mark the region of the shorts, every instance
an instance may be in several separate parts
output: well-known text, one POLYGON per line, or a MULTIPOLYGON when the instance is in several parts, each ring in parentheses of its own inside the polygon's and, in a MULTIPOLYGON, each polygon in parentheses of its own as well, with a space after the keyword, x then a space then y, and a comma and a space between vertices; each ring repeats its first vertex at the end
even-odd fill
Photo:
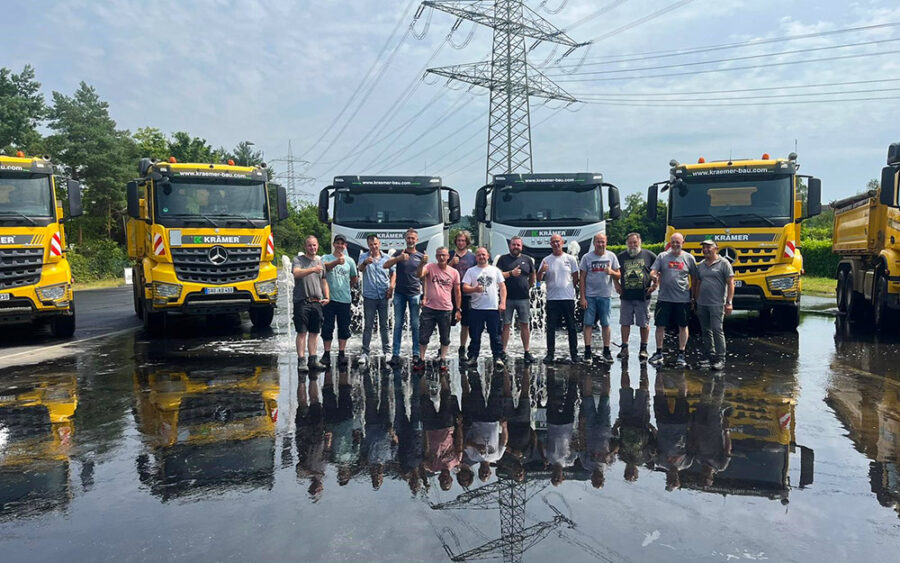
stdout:
POLYGON ((435 326, 437 326, 439 333, 441 346, 448 346, 450 343, 450 327, 452 311, 441 311, 422 306, 420 317, 420 333, 419 344, 423 346, 427 346, 434 332, 435 326))
POLYGON ((462 326, 468 327, 470 324, 471 300, 471 296, 462 295, 461 304, 461 318, 459 324, 462 326))
POLYGON ((508 325, 512 324, 514 315, 517 316, 518 323, 522 324, 526 324, 530 323, 531 316, 530 309, 530 300, 526 299, 519 299, 511 300, 507 299, 506 304, 506 308, 503 314, 503 324, 508 325))
POLYGON ((602 327, 608 327, 610 323, 611 297, 596 297, 586 296, 587 305, 583 315, 583 326, 590 327, 594 325, 595 321, 598 321, 602 327))
POLYGON ((317 334, 321 331, 323 319, 323 309, 320 303, 316 302, 298 301, 294 302, 293 320, 296 332, 300 334, 310 333, 317 334))
POLYGON ((323 307, 323 322, 322 337, 323 341, 332 341, 336 321, 337 323, 338 340, 348 340, 351 336, 350 324, 351 320, 351 304, 331 301, 323 307))
POLYGON ((650 301, 645 299, 635 300, 630 300, 622 299, 620 303, 620 325, 625 326, 629 326, 633 325, 641 328, 645 328, 649 327, 650 321, 650 301))
POLYGON ((691 315, 691 303, 682 303, 662 301, 658 301, 656 306, 655 315, 655 325, 658 327, 688 327, 691 315))
POLYGON ((338 387, 338 394, 335 396, 334 385, 324 385, 322 389, 322 399, 325 421, 330 424, 341 422, 353 418, 353 408, 351 392, 352 390, 350 384, 340 384, 338 387))

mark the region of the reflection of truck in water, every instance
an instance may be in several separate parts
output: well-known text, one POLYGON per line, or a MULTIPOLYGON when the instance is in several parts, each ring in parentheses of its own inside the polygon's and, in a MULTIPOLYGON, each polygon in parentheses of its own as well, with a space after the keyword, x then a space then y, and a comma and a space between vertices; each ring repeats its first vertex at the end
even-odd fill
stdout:
POLYGON ((333 184, 320 190, 318 208, 319 219, 322 223, 329 224, 329 200, 334 199, 331 217, 331 235, 343 234, 347 240, 348 253, 356 260, 362 251, 368 251, 366 238, 370 234, 376 234, 381 241, 382 251, 406 249, 404 236, 409 227, 418 230, 418 250, 434 257, 438 247, 447 245, 448 226, 460 219, 460 200, 456 190, 443 186, 440 178, 424 176, 339 176, 334 178, 333 184), (447 209, 445 209, 441 191, 447 191, 447 209))
POLYGON ((192 493, 224 488, 232 489, 270 487, 274 480, 275 429, 278 415, 277 399, 279 388, 277 365, 267 359, 229 359, 229 366, 209 369, 211 359, 196 363, 186 358, 174 367, 140 368, 135 375, 136 421, 147 451, 138 458, 138 469, 141 482, 149 485, 151 492, 165 500, 192 493))
POLYGON ((127 185, 128 214, 127 237, 129 257, 134 260, 133 279, 135 312, 148 330, 158 331, 164 328, 168 314, 227 314, 247 311, 254 326, 268 328, 273 318, 277 295, 274 239, 271 226, 274 221, 287 216, 286 192, 280 185, 277 190, 277 216, 272 217, 267 189, 265 168, 228 165, 164 162, 142 159, 139 165, 140 178, 127 185))
POLYGON ((543 173, 539 174, 511 174, 495 175, 492 183, 479 189, 476 195, 475 216, 478 223, 478 235, 480 243, 488 248, 492 255, 506 254, 510 238, 517 236, 523 238, 523 252, 538 261, 551 253, 549 241, 551 234, 561 234, 567 242, 575 241, 579 243, 582 254, 592 249, 591 240, 594 235, 606 230, 607 207, 611 220, 620 215, 619 192, 615 186, 603 182, 602 175, 590 173, 543 173), (608 188, 605 206, 602 187, 608 188))
MULTIPOLYGON (((62 204, 56 198, 57 183, 49 157, 27 158, 21 151, 15 157, 0 155, 0 324, 17 324, 48 320, 54 335, 58 337, 70 337, 75 331, 75 311, 71 269, 66 256, 66 242, 62 204)), ((70 218, 81 215, 81 185, 69 179, 67 185, 70 218)))
POLYGON ((74 431, 73 417, 77 408, 76 378, 69 374, 50 374, 3 380, 0 384, 0 518, 25 516, 65 507, 71 498, 69 457, 74 431))
POLYGON ((900 307, 900 210, 898 195, 900 191, 900 143, 893 143, 888 149, 887 165, 882 170, 880 188, 831 203, 834 210, 833 251, 841 256, 837 272, 838 281, 836 295, 838 309, 855 317, 864 314, 873 321, 876 329, 886 329, 895 325, 900 307))
POLYGON ((731 263, 735 273, 735 292, 733 304, 735 310, 758 310, 765 321, 772 315, 776 323, 786 329, 796 329, 799 323, 799 305, 802 287, 801 276, 803 265, 800 249, 801 220, 820 214, 821 208, 821 181, 815 178, 799 175, 796 154, 792 153, 787 159, 771 159, 765 153, 760 160, 747 159, 707 162, 702 158, 695 164, 683 164, 671 160, 670 179, 650 186, 648 196, 648 216, 656 219, 659 191, 668 192, 668 212, 666 240, 676 231, 685 235, 684 249, 702 260, 701 241, 708 239, 717 241, 720 255, 731 263), (800 189, 800 178, 808 179, 808 194, 805 214, 800 189))

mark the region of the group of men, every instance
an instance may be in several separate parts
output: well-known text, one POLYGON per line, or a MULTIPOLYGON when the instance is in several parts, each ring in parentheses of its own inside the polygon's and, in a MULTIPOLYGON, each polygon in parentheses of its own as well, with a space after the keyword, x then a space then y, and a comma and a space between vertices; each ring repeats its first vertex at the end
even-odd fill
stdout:
POLYGON ((526 364, 535 362, 530 346, 531 290, 538 282, 545 285, 547 352, 543 362, 612 362, 610 317, 612 293, 620 295, 621 348, 617 357, 627 359, 631 325, 640 328, 639 359, 660 366, 664 361, 663 346, 667 328, 678 327, 677 367, 686 367, 685 349, 688 339, 688 325, 693 311, 699 318, 706 355, 701 364, 719 371, 724 368, 725 348, 723 317, 731 313, 735 274, 729 262, 718 255, 716 241, 706 239, 702 244, 704 259, 699 264, 691 254, 681 249, 685 238, 679 233, 672 234, 667 249, 658 256, 641 247, 641 235, 629 232, 626 239, 627 249, 617 255, 607 249, 607 236, 600 232, 593 237, 593 249, 579 260, 564 251, 563 237, 557 233, 550 238, 551 253, 537 266, 532 258, 524 254, 522 238, 512 237, 508 252, 491 265, 489 251, 482 246, 471 252, 471 234, 461 230, 455 238, 453 251, 440 246, 433 262, 417 248, 418 235, 414 228, 405 232, 406 249, 395 253, 383 253, 377 235, 367 236, 368 252, 361 253, 358 265, 348 254, 345 236, 335 235, 332 254, 318 257, 318 240, 312 235, 305 240, 305 253, 294 258, 294 319, 299 367, 301 371, 326 369, 330 364, 334 329, 339 334, 338 364, 347 364, 345 348, 350 335, 351 291, 362 275, 363 325, 361 363, 368 361, 373 330, 377 318, 383 353, 393 365, 399 365, 405 317, 408 309, 414 369, 424 369, 426 352, 436 328, 439 335, 439 366, 446 371, 451 325, 460 323, 459 362, 469 367, 477 365, 483 333, 487 331, 494 365, 501 369, 508 360, 505 352, 514 322, 518 324, 526 364), (657 351, 650 357, 648 350, 651 294, 659 289, 655 316, 657 351), (556 330, 566 326, 570 358, 557 360, 555 353, 556 330), (603 350, 595 359, 591 346, 594 325, 601 326, 603 350), (394 312, 393 341, 388 346, 388 300, 392 300, 394 312), (575 322, 576 286, 584 315, 580 328, 575 322), (320 360, 317 355, 317 340, 320 332, 325 347, 320 360), (584 356, 578 354, 578 329, 583 334, 584 356))

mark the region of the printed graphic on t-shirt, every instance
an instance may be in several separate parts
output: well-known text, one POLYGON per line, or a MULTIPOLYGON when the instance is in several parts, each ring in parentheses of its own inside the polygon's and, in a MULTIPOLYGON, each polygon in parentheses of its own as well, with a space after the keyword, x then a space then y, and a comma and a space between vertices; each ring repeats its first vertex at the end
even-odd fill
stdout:
POLYGON ((604 259, 600 260, 594 260, 590 262, 590 271, 593 273, 597 273, 605 271, 609 267, 610 261, 609 259, 604 259))
POLYGON ((684 262, 680 261, 669 261, 668 266, 669 269, 672 269, 683 270, 685 266, 684 262))
POLYGON ((623 272, 623 285, 624 289, 644 289, 644 264, 643 260, 629 260, 624 263, 623 272))
POLYGON ((494 281, 494 277, 485 274, 481 274, 477 279, 477 283, 485 288, 485 290, 489 289, 492 285, 494 281))

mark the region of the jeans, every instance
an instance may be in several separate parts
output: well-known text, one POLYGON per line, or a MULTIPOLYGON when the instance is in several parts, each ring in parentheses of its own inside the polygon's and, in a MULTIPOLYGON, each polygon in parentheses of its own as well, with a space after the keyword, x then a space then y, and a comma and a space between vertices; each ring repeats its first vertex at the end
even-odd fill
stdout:
POLYGON ((562 326, 563 322, 566 324, 568 333, 568 340, 571 357, 574 361, 577 357, 577 348, 578 330, 575 325, 574 308, 575 300, 548 300, 546 303, 546 326, 547 348, 547 355, 552 357, 555 351, 555 342, 556 330, 562 326))
POLYGON ((713 359, 713 352, 715 352, 715 358, 725 361, 726 352, 726 346, 723 327, 724 311, 724 305, 698 305, 696 309, 697 314, 701 327, 701 332, 703 347, 705 352, 710 359, 713 359))
POLYGON ((363 353, 368 354, 376 315, 378 316, 379 328, 382 346, 382 352, 387 354, 389 350, 388 331, 388 302, 387 298, 376 299, 372 298, 363 298, 364 318, 364 324, 362 340, 362 349, 363 353))
POLYGON ((499 311, 495 309, 491 310, 481 310, 473 308, 470 312, 470 341, 468 349, 468 357, 473 358, 478 357, 480 350, 482 333, 487 327, 492 354, 496 357, 502 356, 503 351, 502 346, 501 329, 502 325, 501 318, 499 311))
POLYGON ((421 295, 403 295, 396 292, 393 297, 394 317, 393 344, 393 355, 399 356, 401 351, 404 317, 407 307, 409 308, 409 322, 411 331, 413 355, 418 357, 419 329, 419 323, 421 295))

